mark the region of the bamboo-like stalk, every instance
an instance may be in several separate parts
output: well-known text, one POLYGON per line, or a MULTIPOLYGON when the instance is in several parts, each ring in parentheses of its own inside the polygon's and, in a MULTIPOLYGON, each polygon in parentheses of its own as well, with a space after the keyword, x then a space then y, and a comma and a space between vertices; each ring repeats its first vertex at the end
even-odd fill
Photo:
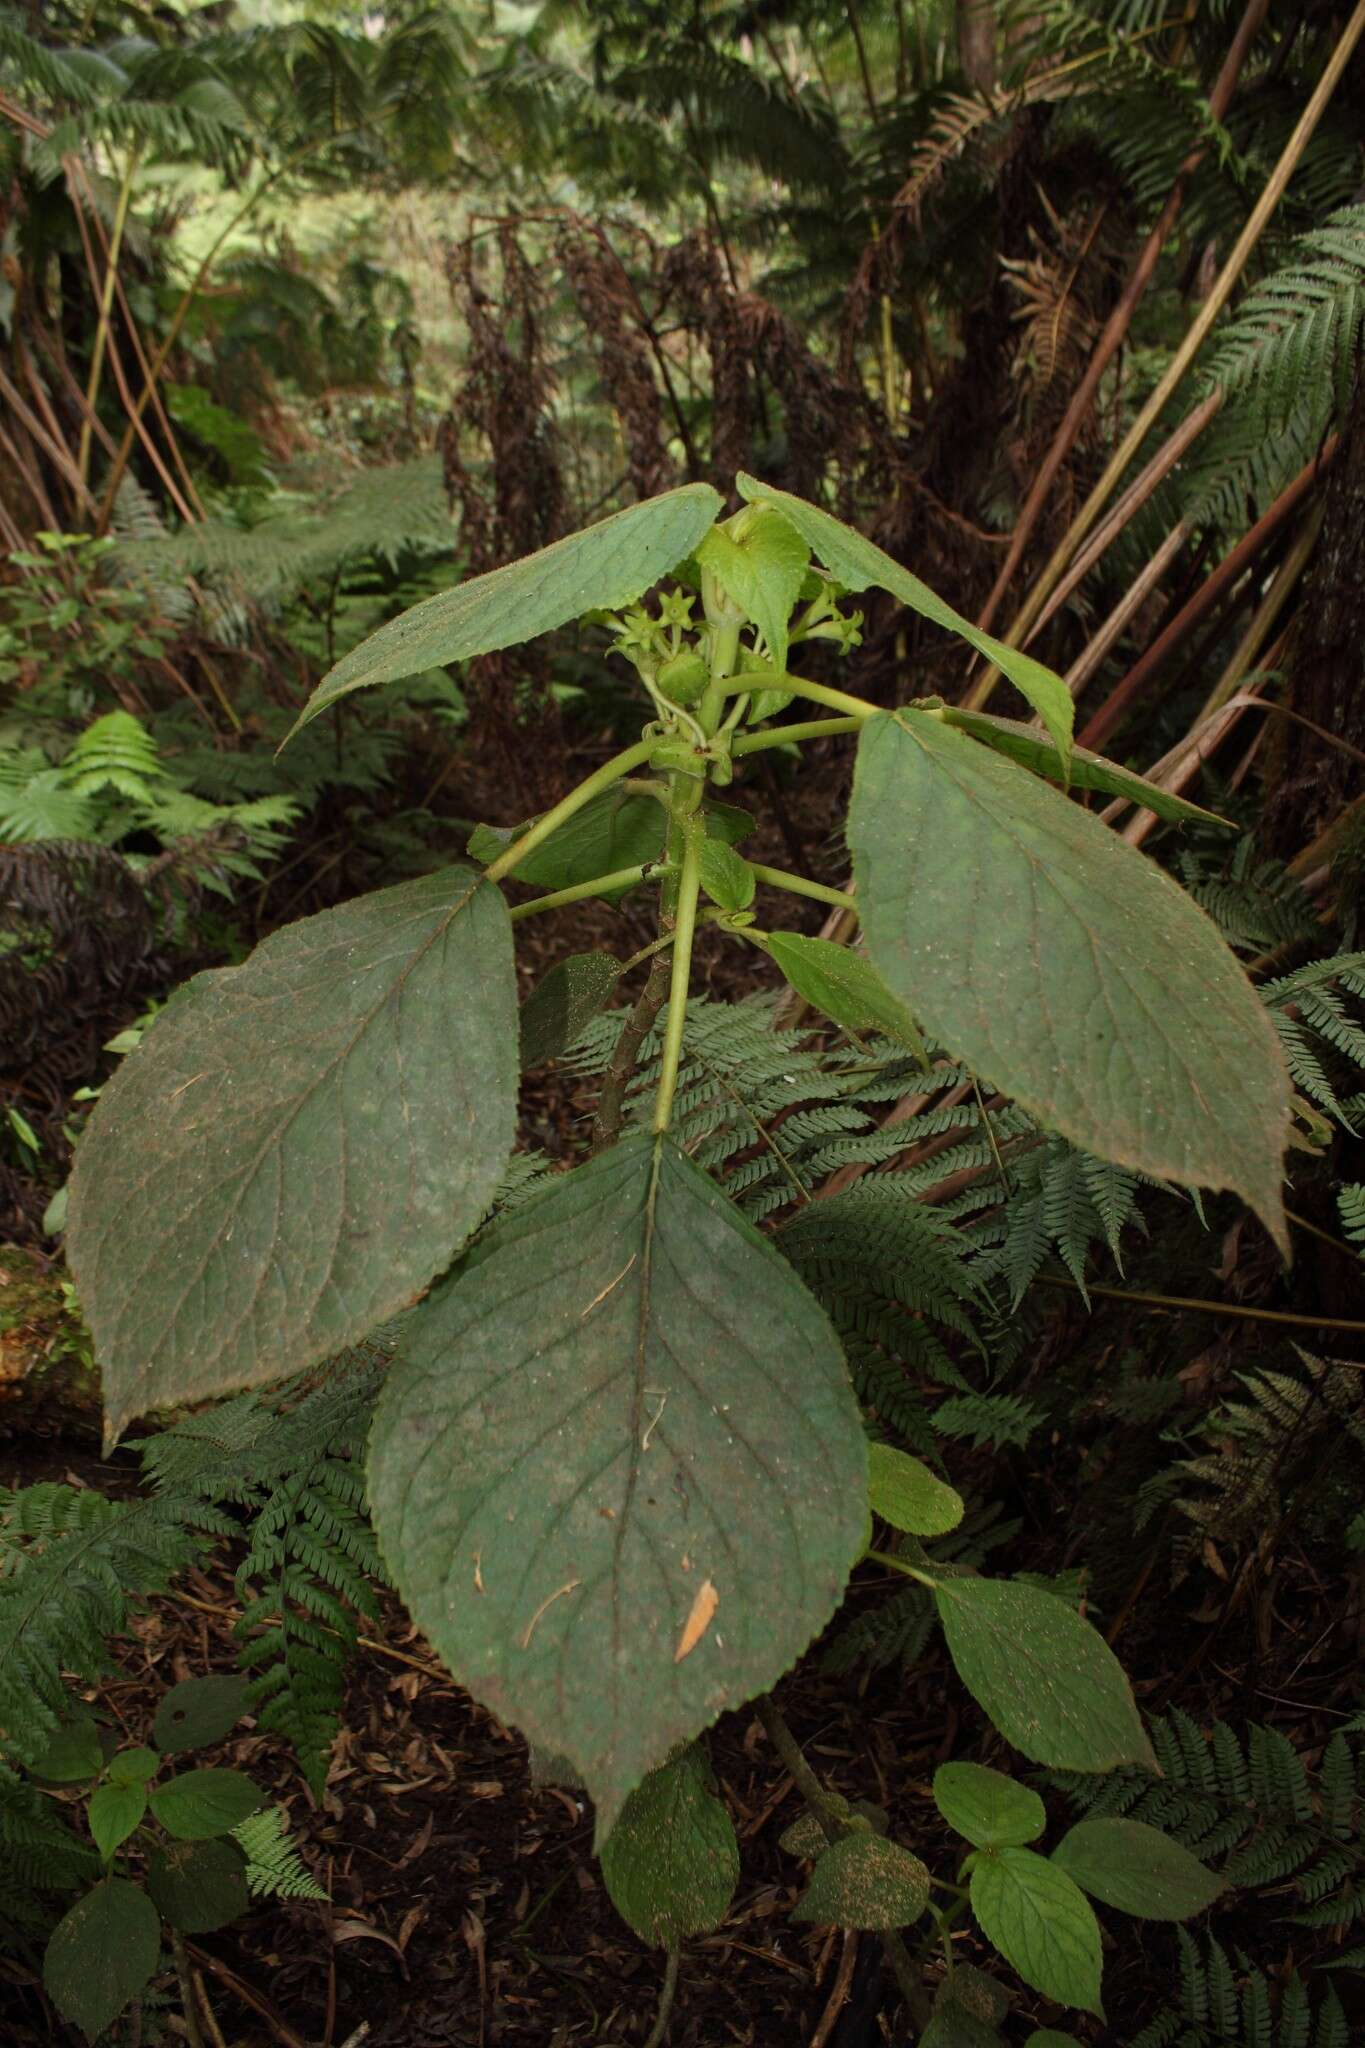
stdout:
MULTIPOLYGON (((153 384, 150 409, 184 487, 184 496, 195 518, 204 517, 204 508, 163 401, 159 384, 153 384)), ((148 374, 148 359, 138 324, 128 299, 119 267, 114 268, 114 293, 139 374, 145 380, 148 374)), ((86 167, 79 157, 72 154, 63 160, 69 177, 81 186, 91 227, 107 259, 108 244, 86 167)), ((125 409, 129 402, 127 381, 122 375, 116 350, 110 352, 125 409)), ((139 432, 145 446, 151 451, 155 445, 145 426, 139 432)), ((107 453, 115 454, 114 446, 97 421, 93 423, 103 439, 108 441, 107 453)), ((73 208, 77 205, 72 191, 73 208)))
POLYGON ((1119 499, 1110 514, 1091 537, 1047 601, 1027 636, 1026 644, 1030 644, 1149 499, 1224 403, 1222 390, 1215 390, 1186 416, 1119 499))
POLYGON ((129 152, 119 189, 106 255, 104 275, 101 282, 92 275, 92 284, 98 283, 98 316, 85 395, 85 415, 82 420, 77 451, 77 466, 82 485, 88 483, 91 448, 91 420, 95 416, 109 332, 119 260, 128 217, 139 152, 134 146, 129 152))
MULTIPOLYGON (((1124 289, 1103 330, 1016 521, 1009 549, 977 622, 979 629, 988 630, 1037 524, 1051 488, 1085 421, 1104 373, 1123 342, 1164 247, 1180 213, 1189 179, 1207 151, 1201 143, 1182 161, 1162 211, 1139 252, 1124 289)), ((1268 10, 1269 0, 1250 0, 1210 94, 1209 111, 1212 120, 1221 121, 1230 104, 1249 50, 1268 10)))
POLYGON ((1310 560, 1322 524, 1323 508, 1319 505, 1310 510, 1256 610, 1238 647, 1201 709, 1201 719, 1211 716, 1231 698, 1255 665, 1283 609, 1310 560))
POLYGON ((1339 437, 1333 436, 1324 446, 1320 454, 1307 464, 1156 638, 1082 729, 1080 743, 1092 749, 1101 749, 1153 673, 1177 647, 1185 641, 1232 586, 1281 531, 1339 451, 1339 437))
MULTIPOLYGON (((1251 253, 1279 203, 1365 29, 1365 0, 1358 1, 1298 122, 1213 287, 1168 366, 1047 563, 1005 638, 1008 645, 1019 646, 1084 539, 1088 535, 1144 439, 1186 374, 1233 291, 1251 253)), ((1001 672, 992 664, 963 700, 972 708, 981 708, 991 695, 1001 672)))
MULTIPOLYGON (((133 411, 131 394, 118 348, 109 335, 108 357, 125 411, 131 422, 130 430, 142 443, 177 512, 189 523, 194 517, 188 501, 175 484, 162 455, 139 412, 133 411)), ((75 185, 80 167, 68 159, 68 188, 92 286, 96 285, 99 274, 84 208, 76 201, 75 185)), ((96 513, 96 532, 103 532, 107 526, 112 497, 107 495, 105 503, 96 513)), ((89 398, 83 393, 80 399, 89 419, 89 398)), ((98 218, 92 203, 90 211, 92 221, 98 218)), ((117 268, 113 272, 117 287, 117 268)))
POLYGON ((1190 530, 1188 522, 1181 519, 1171 530, 1063 678, 1075 699, 1085 683, 1104 659, 1130 621, 1159 584, 1187 538, 1190 530))

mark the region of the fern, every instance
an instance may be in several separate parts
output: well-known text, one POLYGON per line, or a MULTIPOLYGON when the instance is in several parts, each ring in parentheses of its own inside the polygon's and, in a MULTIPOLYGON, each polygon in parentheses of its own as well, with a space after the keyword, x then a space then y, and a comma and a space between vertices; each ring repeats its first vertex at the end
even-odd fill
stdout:
POLYGON ((309 581, 330 580, 348 566, 374 558, 393 566, 405 552, 416 550, 448 555, 452 549, 452 526, 439 457, 424 456, 408 463, 368 470, 329 501, 277 510, 250 528, 211 520, 185 527, 168 537, 121 541, 111 559, 115 572, 127 581, 145 581, 155 588, 194 579, 227 594, 278 605, 309 581))
POLYGON ((1311 902, 1299 882, 1282 862, 1261 858, 1250 836, 1240 839, 1230 850, 1223 844, 1181 850, 1178 857, 1180 874, 1189 893, 1212 917, 1230 946, 1258 954, 1322 934, 1311 902))
POLYGON ((1251 290, 1223 335, 1207 369, 1209 385, 1223 389, 1225 406, 1243 405, 1269 434, 1282 430, 1305 386, 1342 410, 1348 400, 1365 319, 1365 206, 1344 207, 1293 245, 1293 260, 1251 290))
POLYGON ((42 1752, 68 1705, 63 1673, 94 1680, 109 1668, 107 1640, 124 1629, 132 1599, 163 1589, 200 1551, 199 1532, 214 1521, 177 1502, 117 1503, 92 1490, 45 1482, 19 1491, 0 1490, 0 1744, 11 1759, 31 1765, 42 1752))
POLYGON ((253 1897, 294 1897, 323 1901, 328 1895, 311 1876, 289 1836, 288 1816, 282 1807, 273 1804, 250 1816, 231 1832, 247 1859, 245 1875, 249 1891, 253 1897))
POLYGON ((1212 1935, 1201 1942, 1179 1927, 1180 1985, 1178 2004, 1168 2007, 1133 2038, 1129 2048, 1349 2048, 1350 2030, 1341 2002, 1330 1985, 1314 2004, 1302 1977, 1295 1971, 1264 1973, 1239 1951, 1232 1958, 1212 1935))
POLYGON ((1353 1015, 1348 999, 1365 1001, 1365 953, 1334 955, 1264 985, 1262 993, 1281 1040, 1296 1088, 1352 1133, 1365 1109, 1365 1022, 1353 1015))
POLYGON ((356 1615, 376 1616, 374 1585, 385 1577, 366 1515, 358 1460, 375 1395, 392 1347, 392 1332, 385 1332, 333 1363, 320 1380, 276 1390, 269 1396, 243 1395, 143 1442, 144 1472, 161 1499, 219 1512, 225 1504, 239 1510, 228 1526, 245 1528, 247 1545, 236 1579, 245 1606, 237 1626, 240 1665, 252 1678, 252 1698, 261 1726, 280 1733, 293 1745, 310 1788, 321 1797, 342 1699, 345 1666, 357 1634, 356 1615))
POLYGON ((1317 450, 1335 409, 1345 407, 1365 316, 1365 206, 1342 207, 1292 246, 1292 261, 1251 289, 1207 367, 1208 390, 1221 389, 1225 399, 1216 422, 1198 446, 1183 483, 1183 510, 1192 523, 1220 522, 1240 529, 1249 498, 1264 508, 1317 450))
MULTIPOLYGON (((1245 1544, 1280 1524, 1292 1498, 1305 1493, 1318 1513, 1350 1514, 1359 1503, 1349 1477, 1344 1487, 1328 1485, 1336 1456, 1365 1448, 1365 1391, 1359 1371, 1299 1352, 1297 1372, 1264 1369, 1238 1376, 1241 1391, 1202 1420, 1196 1434, 1209 1448, 1178 1460, 1145 1484, 1139 1495, 1139 1522, 1149 1520, 1157 1507, 1169 1503, 1192 1525, 1197 1538, 1245 1544)), ((1192 1541, 1176 1545, 1181 1557, 1192 1547, 1192 1541)))
POLYGON ((1229 1887, 1297 1893, 1293 1923, 1306 1928, 1343 1928, 1365 1916, 1365 1745, 1338 1731, 1326 1746, 1315 1778, 1291 1744, 1275 1730, 1253 1723, 1242 1738, 1220 1720, 1206 1733, 1178 1708, 1168 1718, 1153 1717, 1148 1727, 1163 1778, 1128 1768, 1098 1778, 1073 1772, 1049 1777, 1083 1814, 1128 1817, 1162 1829, 1204 1860, 1225 1858, 1221 1874, 1229 1887))

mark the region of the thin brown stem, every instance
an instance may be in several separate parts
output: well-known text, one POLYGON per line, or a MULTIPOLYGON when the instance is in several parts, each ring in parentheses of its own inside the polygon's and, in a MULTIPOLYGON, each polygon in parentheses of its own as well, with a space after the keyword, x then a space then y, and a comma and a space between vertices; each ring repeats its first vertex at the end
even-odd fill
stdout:
MULTIPOLYGON (((827 1791, 810 1765, 784 1716, 770 1695, 761 1696, 751 1703, 777 1754, 831 1845, 849 1832, 843 1804, 827 1791)), ((922 2029, 929 2016, 929 2000, 900 1933, 890 1930, 880 1935, 883 1948, 915 2025, 922 2029)))
POLYGON ((182 2004, 187 2036, 191 2048, 206 2048, 203 2035, 190 1965, 183 1935, 178 1928, 170 1928, 170 1939, 182 2004))
POLYGON ((605 1075, 593 1123, 591 1150, 595 1154, 614 1143, 621 1129, 626 1092, 637 1064, 640 1049, 653 1026, 667 996, 671 978, 671 964, 668 950, 661 950, 654 956, 648 978, 622 1028, 605 1075))

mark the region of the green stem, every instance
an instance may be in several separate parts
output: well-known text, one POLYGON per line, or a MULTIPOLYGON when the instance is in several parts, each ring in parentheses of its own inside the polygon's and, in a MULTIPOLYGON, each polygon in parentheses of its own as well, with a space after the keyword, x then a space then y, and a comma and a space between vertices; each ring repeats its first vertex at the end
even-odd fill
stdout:
POLYGON ((695 935, 699 892, 699 852, 705 829, 700 819, 689 818, 681 821, 684 838, 674 914, 675 944, 672 957, 666 1028, 653 1123, 655 1135, 664 1133, 669 1125, 681 1061, 693 943, 695 935))
POLYGON ((648 760, 657 742, 641 741, 613 757, 587 778, 532 826, 485 870, 485 879, 496 882, 514 871, 524 858, 588 802, 648 760))
POLYGON ((810 880, 806 877, 749 861, 750 870, 758 880, 789 893, 809 898, 858 914, 856 901, 851 894, 810 880))
POLYGON ((854 718, 860 724, 872 717, 882 715, 881 708, 862 698, 766 666, 760 669, 745 671, 743 675, 730 677, 724 686, 725 695, 757 688, 781 690, 854 718))
POLYGON ((513 922, 537 913, 562 907, 609 890, 628 887, 645 880, 672 872, 666 862, 652 861, 619 870, 548 893, 512 908, 510 915, 513 922))
POLYGON ((864 1554, 866 1560, 888 1567, 931 1589, 938 1583, 932 1576, 908 1564, 903 1560, 891 1554, 869 1548, 864 1554))
POLYGON ((740 736, 731 743, 731 756, 741 756, 786 744, 800 744, 809 740, 859 731, 866 720, 860 715, 790 723, 786 726, 771 728, 740 736))
POLYGON ((626 960, 622 967, 622 974, 630 972, 633 968, 656 955, 674 943, 674 933, 670 930, 642 948, 626 960))
POLYGON ((697 709, 698 721, 707 737, 714 734, 720 722, 725 696, 753 688, 752 682, 734 680, 731 675, 738 653, 742 621, 728 621, 712 622, 709 659, 711 677, 697 709))

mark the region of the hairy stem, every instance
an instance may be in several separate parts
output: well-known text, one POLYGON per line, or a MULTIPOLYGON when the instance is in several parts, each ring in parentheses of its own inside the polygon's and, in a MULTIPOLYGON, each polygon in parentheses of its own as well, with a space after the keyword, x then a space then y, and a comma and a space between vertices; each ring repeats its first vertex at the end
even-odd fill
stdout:
POLYGON ((665 1974, 655 2021, 644 2048, 660 2048, 666 2037, 670 2017, 676 1993, 680 1958, 678 1947, 673 1947, 667 1951, 665 1974))
POLYGON ((810 898, 846 910, 856 918, 858 914, 856 902, 851 894, 811 880, 803 876, 750 861, 749 868, 758 880, 788 893, 810 898))
POLYGON ((559 908, 610 890, 627 887, 651 878, 657 878, 672 871, 666 862, 651 861, 618 870, 549 893, 513 907, 509 915, 514 922, 534 914, 559 908))
POLYGON ((676 941, 672 951, 667 1020, 653 1125, 656 1135, 668 1130, 682 1055, 692 951, 696 927, 699 890, 699 854, 705 827, 698 816, 682 820, 684 841, 674 917, 676 941))
MULTIPOLYGON (((770 1695, 761 1696, 751 1703, 780 1759, 831 1844, 850 1832, 840 1805, 824 1786, 808 1762, 787 1721, 770 1695)), ((883 1948, 916 2027, 922 2029, 930 2015, 929 2000, 901 1935, 893 1930, 880 1934, 883 1948)))
POLYGON ((725 686, 726 695, 752 691, 756 688, 781 690, 822 705, 854 719, 860 725, 871 717, 879 715, 880 707, 864 699, 780 670, 765 668, 730 678, 725 686))
POLYGON ((731 743, 731 756, 741 756, 788 744, 800 744, 808 740, 856 732, 862 728, 863 716, 850 716, 798 722, 739 736, 731 743))
MULTIPOLYGON (((594 1155, 616 1141, 621 1128, 626 1090, 637 1063, 640 1049, 656 1020, 669 988, 670 968, 665 950, 654 954, 650 973, 620 1032, 605 1076, 593 1122, 591 1148, 594 1155)), ((662 948, 673 934, 667 932, 656 943, 662 948)))

